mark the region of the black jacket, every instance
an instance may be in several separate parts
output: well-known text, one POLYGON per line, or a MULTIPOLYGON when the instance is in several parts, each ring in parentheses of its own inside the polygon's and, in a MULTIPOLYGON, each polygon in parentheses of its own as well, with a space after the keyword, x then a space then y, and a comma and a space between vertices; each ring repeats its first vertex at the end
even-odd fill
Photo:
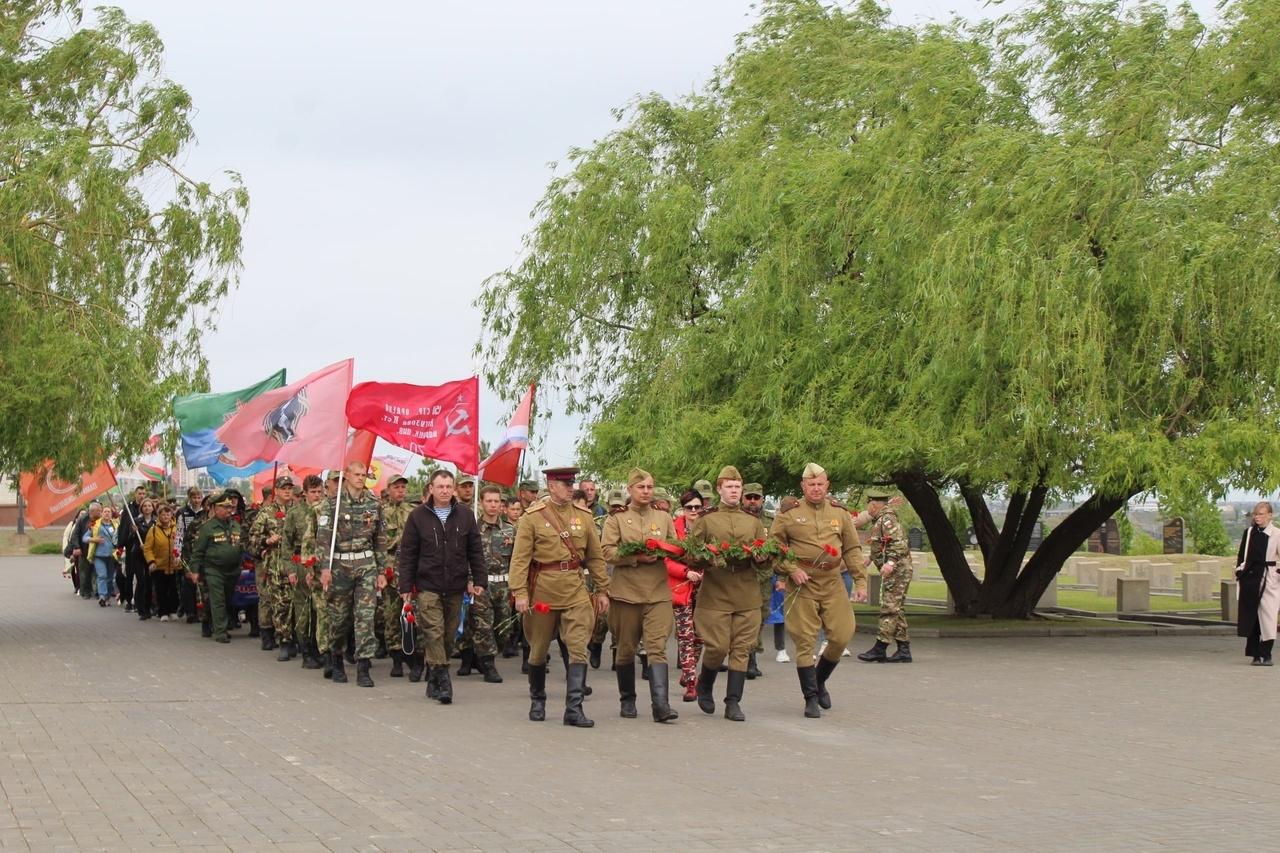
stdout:
POLYGON ((414 509, 408 517, 401 539, 398 554, 399 589, 402 594, 416 590, 438 593, 454 593, 465 592, 468 580, 481 587, 488 585, 482 542, 475 517, 471 509, 454 498, 451 502, 452 511, 443 525, 427 501, 414 509))

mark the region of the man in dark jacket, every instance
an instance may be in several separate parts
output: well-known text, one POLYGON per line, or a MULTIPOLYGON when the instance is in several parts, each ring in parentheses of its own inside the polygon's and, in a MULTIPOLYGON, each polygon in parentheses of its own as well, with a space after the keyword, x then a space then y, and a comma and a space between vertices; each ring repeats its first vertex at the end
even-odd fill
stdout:
POLYGON ((450 646, 456 634, 464 594, 483 595, 487 581, 481 536, 472 510, 454 497, 455 479, 449 471, 437 470, 430 478, 428 499, 410 514, 404 528, 398 553, 399 589, 404 601, 412 601, 416 590, 416 617, 422 626, 428 673, 426 695, 444 704, 452 703, 452 689, 449 676, 450 646))
POLYGON ((84 534, 101 517, 102 507, 98 501, 92 501, 88 504, 87 511, 80 513, 64 551, 64 556, 76 562, 77 579, 79 583, 79 594, 84 599, 92 598, 94 571, 92 562, 87 559, 86 547, 83 543, 84 534))

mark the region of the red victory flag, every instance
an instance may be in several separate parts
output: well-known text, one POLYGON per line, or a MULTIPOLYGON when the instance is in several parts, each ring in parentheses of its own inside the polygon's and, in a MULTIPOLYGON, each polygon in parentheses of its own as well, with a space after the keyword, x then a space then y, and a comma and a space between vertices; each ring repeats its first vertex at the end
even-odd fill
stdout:
POLYGON ((93 470, 84 474, 75 483, 67 483, 56 478, 53 474, 53 462, 47 462, 38 472, 21 474, 20 489, 25 505, 24 513, 27 521, 32 527, 40 528, 68 515, 81 503, 94 499, 116 485, 116 479, 109 463, 105 461, 93 470))
POLYGON ((475 473, 479 464, 478 419, 479 382, 477 376, 436 386, 423 386, 401 383, 363 382, 352 389, 346 405, 346 416, 352 427, 369 431, 397 446, 416 454, 455 463, 462 472, 475 473))
POLYGON ((536 384, 531 383, 525 395, 518 406, 499 445, 480 465, 479 476, 483 480, 506 486, 514 486, 519 475, 519 462, 521 454, 528 446, 530 419, 536 384))
POLYGON ((255 460, 297 463, 308 466, 336 468, 343 464, 346 449, 347 427, 344 407, 351 388, 353 360, 348 359, 317 371, 297 382, 261 394, 244 404, 216 431, 217 438, 228 448, 229 464, 242 467, 255 460))

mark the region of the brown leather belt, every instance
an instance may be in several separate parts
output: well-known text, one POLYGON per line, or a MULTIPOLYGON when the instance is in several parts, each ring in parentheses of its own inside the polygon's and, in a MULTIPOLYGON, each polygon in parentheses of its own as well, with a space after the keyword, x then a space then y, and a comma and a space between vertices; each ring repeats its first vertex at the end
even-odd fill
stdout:
POLYGON ((581 562, 578 560, 569 560, 552 563, 544 563, 536 561, 531 561, 531 567, 536 571, 575 571, 581 568, 581 562))
POLYGON ((802 560, 798 559, 794 561, 796 566, 807 571, 810 570, 843 569, 842 565, 838 563, 821 562, 808 560, 802 560))

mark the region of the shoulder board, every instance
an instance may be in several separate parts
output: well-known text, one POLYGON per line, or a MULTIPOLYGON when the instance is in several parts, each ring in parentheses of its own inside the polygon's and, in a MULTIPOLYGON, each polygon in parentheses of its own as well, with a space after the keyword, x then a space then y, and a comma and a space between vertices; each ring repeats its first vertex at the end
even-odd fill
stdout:
POLYGON ((704 517, 704 516, 718 512, 720 507, 717 505, 705 510, 701 513, 699 517, 704 517))
POLYGON ((774 513, 774 518, 776 518, 791 512, 796 509, 802 504, 796 503, 784 508, 786 509, 780 508, 774 513))
POLYGON ((533 503, 525 509, 525 513, 539 511, 545 509, 546 503, 540 500, 533 503))
POLYGON ((839 509, 843 510, 848 511, 848 507, 844 504, 838 500, 834 498, 828 498, 830 505, 839 509))

